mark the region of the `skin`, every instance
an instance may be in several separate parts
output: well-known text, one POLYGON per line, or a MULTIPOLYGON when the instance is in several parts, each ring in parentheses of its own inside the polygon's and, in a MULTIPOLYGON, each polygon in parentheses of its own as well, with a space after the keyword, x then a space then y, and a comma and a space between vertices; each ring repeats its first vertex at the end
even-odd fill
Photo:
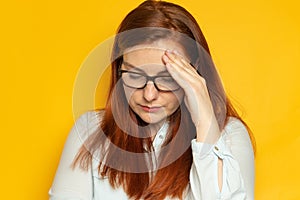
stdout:
MULTIPOLYGON (((183 49, 180 45, 168 40, 160 40, 150 45, 140 45, 128 50, 123 57, 124 61, 129 63, 144 71, 148 76, 154 76, 163 71, 170 75, 180 86, 182 88, 175 92, 159 92, 151 81, 149 81, 144 89, 134 89, 124 86, 125 93, 127 97, 130 107, 146 122, 151 124, 153 132, 157 131, 160 126, 164 123, 165 119, 173 113, 178 107, 183 100, 191 115, 192 120, 196 128, 196 141, 214 144, 220 136, 220 132, 216 118, 214 114, 213 108, 207 88, 205 79, 199 75, 195 69, 188 63, 188 57, 183 49), (159 107, 158 111, 150 112, 145 111, 145 106, 150 107, 159 107), (151 67, 148 66, 152 63, 151 67)), ((222 185, 222 160, 218 159, 218 178, 219 188, 221 191, 222 185)), ((122 69, 131 70, 135 71, 122 64, 122 69)))
MULTIPOLYGON (((169 116, 175 112, 183 100, 184 95, 184 91, 180 89, 174 92, 161 92, 156 89, 153 82, 149 81, 144 89, 136 89, 130 88, 124 85, 124 89, 129 105, 135 113, 141 117, 145 122, 149 123, 149 126, 153 133, 156 133, 157 131, 169 116), (158 109, 153 111, 147 111, 147 108, 151 108, 158 109)), ((125 70, 129 70, 135 72, 142 72, 150 76, 162 75, 166 75, 171 76, 166 67, 162 57, 165 51, 166 45, 171 45, 171 46, 179 48, 179 46, 175 44, 171 43, 166 43, 161 41, 155 43, 151 45, 140 45, 128 50, 123 56, 123 60, 136 68, 133 68, 123 64, 121 68, 125 70)))
MULTIPOLYGON (((196 142, 204 142, 213 143, 217 141, 220 136, 220 132, 217 121, 214 114, 212 105, 210 100, 208 91, 206 85, 205 79, 199 75, 195 69, 175 50, 171 51, 167 50, 163 56, 163 59, 169 72, 172 76, 183 89, 185 93, 184 101, 188 109, 191 114, 192 119, 195 125, 197 132, 196 142)), ((218 185, 220 190, 222 190, 223 162, 221 159, 218 159, 218 185)))

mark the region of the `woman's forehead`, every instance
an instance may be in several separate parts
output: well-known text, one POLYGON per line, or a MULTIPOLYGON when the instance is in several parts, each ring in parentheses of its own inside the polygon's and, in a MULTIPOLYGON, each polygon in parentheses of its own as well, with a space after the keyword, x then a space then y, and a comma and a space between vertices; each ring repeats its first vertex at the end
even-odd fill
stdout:
POLYGON ((162 58, 162 57, 164 54, 165 50, 164 49, 150 48, 146 47, 144 48, 136 49, 126 53, 126 54, 123 55, 123 60, 131 64, 136 67, 147 65, 155 64, 160 65, 164 65, 162 58))
POLYGON ((137 61, 141 62, 143 61, 151 63, 162 63, 162 57, 166 50, 176 50, 182 57, 187 58, 188 58, 182 46, 178 43, 174 42, 170 40, 159 40, 148 44, 142 44, 131 47, 126 49, 123 55, 124 60, 125 59, 135 59, 133 60, 141 59, 137 61))
POLYGON ((128 61, 123 61, 123 69, 135 72, 139 72, 144 73, 150 75, 169 75, 169 73, 166 68, 165 65, 161 64, 153 63, 149 63, 137 66, 136 66, 132 64, 127 62, 128 61))

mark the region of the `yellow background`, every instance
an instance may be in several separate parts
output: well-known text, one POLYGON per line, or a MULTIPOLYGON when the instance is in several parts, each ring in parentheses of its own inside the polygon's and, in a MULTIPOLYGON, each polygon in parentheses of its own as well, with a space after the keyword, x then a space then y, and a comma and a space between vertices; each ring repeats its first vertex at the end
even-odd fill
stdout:
MULTIPOLYGON (((81 64, 92 49, 107 38, 113 35, 118 25, 124 16, 141 2, 136 0, 128 1, 121 0, 101 1, 61 1, 57 0, 45 1, 32 0, 24 1, 1 1, 0 11, 1 41, 1 71, 0 75, 1 103, 1 174, 0 199, 18 199, 39 200, 48 198, 47 193, 51 185, 65 140, 74 122, 72 110, 72 94, 75 78, 81 64)), ((300 72, 300 25, 299 4, 297 0, 269 0, 263 1, 257 0, 247 1, 233 0, 227 1, 177 0, 172 2, 178 3, 190 11, 199 22, 207 39, 226 89, 231 98, 254 132, 257 142, 255 197, 259 200, 300 199, 299 149, 300 145, 299 129, 300 119, 300 72)), ((107 82, 103 80, 101 97, 97 105, 103 106, 107 82)))

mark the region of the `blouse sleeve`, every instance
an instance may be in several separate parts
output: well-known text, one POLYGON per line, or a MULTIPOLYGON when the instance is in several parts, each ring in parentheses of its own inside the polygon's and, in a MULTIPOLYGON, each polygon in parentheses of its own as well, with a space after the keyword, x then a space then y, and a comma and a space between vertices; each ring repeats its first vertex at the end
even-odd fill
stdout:
POLYGON ((73 200, 88 200, 92 199, 93 194, 92 187, 93 182, 92 181, 91 168, 87 171, 82 170, 77 167, 74 169, 71 168, 71 165, 78 151, 82 145, 84 140, 93 130, 96 126, 91 122, 95 121, 96 117, 95 112, 87 112, 79 117, 76 121, 70 132, 64 147, 54 180, 51 187, 49 191, 50 200, 60 200, 64 199, 73 200))
POLYGON ((198 142, 196 140, 192 140, 193 163, 190 172, 190 187, 188 193, 188 199, 201 200, 199 199, 210 200, 220 199, 229 200, 250 200, 254 199, 254 156, 250 138, 249 137, 247 130, 241 121, 235 118, 230 118, 219 139, 214 145, 198 142), (222 190, 220 191, 218 184, 218 159, 223 160, 223 175, 222 190))

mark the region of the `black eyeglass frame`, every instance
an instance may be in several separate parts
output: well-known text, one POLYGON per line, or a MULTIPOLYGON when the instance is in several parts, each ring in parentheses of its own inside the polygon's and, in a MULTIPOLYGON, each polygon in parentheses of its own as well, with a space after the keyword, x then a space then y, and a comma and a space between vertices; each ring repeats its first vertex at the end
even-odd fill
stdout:
POLYGON ((146 77, 146 81, 144 85, 145 86, 139 87, 135 87, 127 85, 124 81, 122 81, 124 85, 130 88, 137 89, 144 89, 147 85, 149 81, 152 81, 156 89, 161 92, 173 92, 179 90, 181 87, 180 86, 177 88, 173 90, 165 90, 159 89, 157 85, 156 84, 155 80, 156 78, 167 77, 172 77, 170 76, 148 76, 148 75, 136 72, 134 72, 126 70, 119 69, 118 72, 120 78, 122 78, 122 74, 125 73, 130 73, 140 75, 144 77, 146 77))

